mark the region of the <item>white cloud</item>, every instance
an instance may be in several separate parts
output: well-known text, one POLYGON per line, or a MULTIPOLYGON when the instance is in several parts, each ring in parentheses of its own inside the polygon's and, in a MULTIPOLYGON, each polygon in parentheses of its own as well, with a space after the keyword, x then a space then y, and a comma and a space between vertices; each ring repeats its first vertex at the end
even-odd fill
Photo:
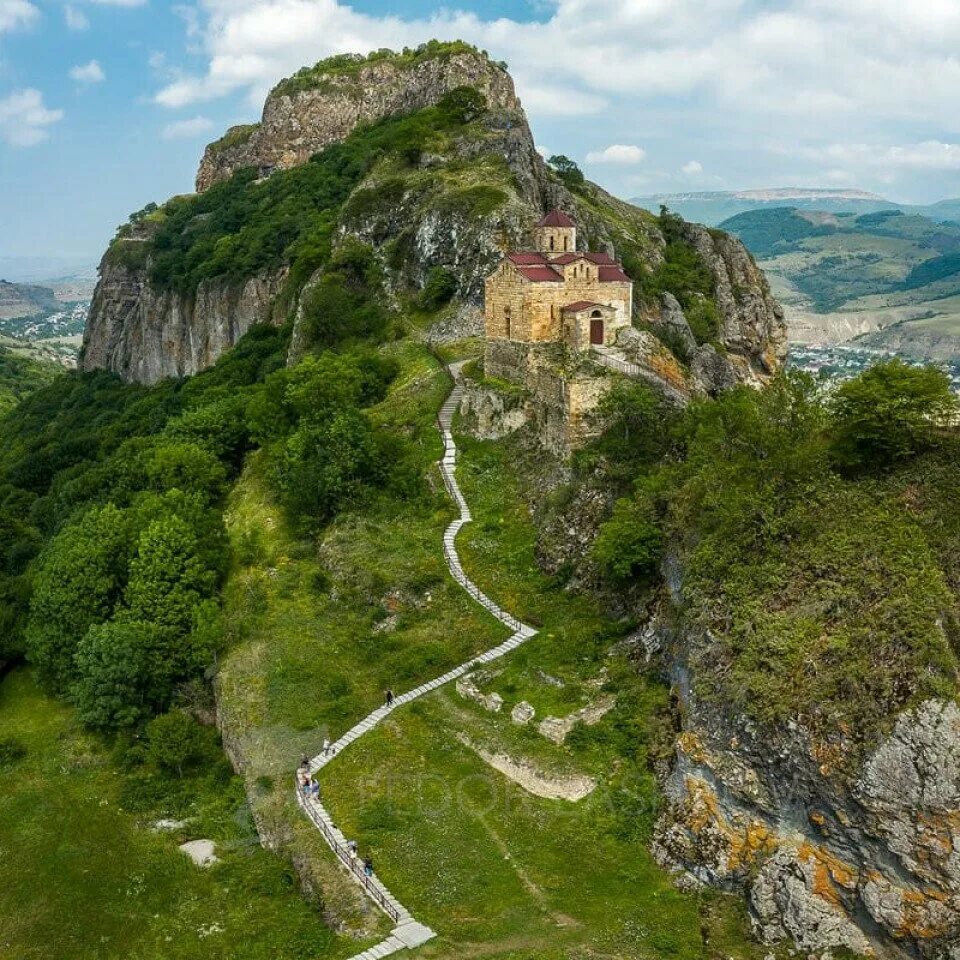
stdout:
POLYGON ((600 151, 592 151, 587 154, 586 159, 588 163, 606 163, 628 165, 634 165, 643 161, 646 155, 645 151, 639 145, 613 144, 600 151))
POLYGON ((85 14, 79 9, 69 4, 64 7, 64 17, 67 28, 75 32, 87 30, 90 25, 89 20, 85 14))
POLYGON ((803 146, 796 148, 779 145, 772 147, 772 152, 781 155, 794 155, 815 163, 833 165, 833 171, 865 168, 900 169, 920 171, 939 171, 960 170, 960 144, 929 140, 918 143, 886 146, 863 143, 835 143, 819 146, 803 146))
MULTIPOLYGON (((847 156, 803 157, 808 167, 789 171, 800 176, 869 170, 876 181, 893 172, 956 170, 950 150, 911 145, 960 141, 960 0, 927 0, 909 5, 897 0, 778 0, 777 4, 734 0, 548 0, 546 19, 528 22, 455 11, 455 3, 422 17, 364 14, 342 0, 181 0, 189 53, 201 55, 204 66, 195 72, 172 68, 160 79, 156 102, 175 109, 239 92, 257 110, 270 86, 304 66, 332 54, 414 46, 430 38, 468 40, 509 63, 521 97, 535 125, 547 117, 555 118, 551 139, 558 139, 562 122, 589 117, 597 132, 569 121, 565 129, 582 150, 584 136, 646 140, 669 124, 670 140, 658 142, 659 179, 702 178, 682 167, 693 154, 716 176, 757 177, 763 161, 750 150, 759 130, 786 129, 797 142, 907 143, 900 152, 891 147, 882 162, 847 156), (674 155, 662 158, 659 144, 678 144, 674 155), (694 137, 709 130, 710 149, 694 137)), ((629 165, 599 158, 611 177, 623 184, 629 165)))
POLYGON ((39 19, 40 13, 37 7, 27 0, 0 0, 0 33, 20 27, 29 25, 39 19))
POLYGON ((30 88, 13 92, 4 98, 0 98, 0 139, 15 147, 23 147, 32 146, 49 138, 49 127, 62 119, 64 111, 45 107, 42 94, 36 89, 30 88))
POLYGON ((681 167, 681 172, 685 175, 691 177, 697 177, 703 174, 703 167, 701 163, 695 160, 690 160, 681 167))
POLYGON ((70 78, 79 84, 89 85, 101 83, 106 79, 105 73, 97 60, 92 60, 83 65, 77 65, 70 69, 69 74, 70 78))
POLYGON ((130 8, 142 6, 146 4, 149 0, 90 0, 90 2, 98 5, 111 6, 130 8))
POLYGON ((203 135, 209 132, 213 126, 213 121, 203 116, 197 116, 193 118, 171 123, 163 128, 161 135, 164 140, 186 139, 203 135))

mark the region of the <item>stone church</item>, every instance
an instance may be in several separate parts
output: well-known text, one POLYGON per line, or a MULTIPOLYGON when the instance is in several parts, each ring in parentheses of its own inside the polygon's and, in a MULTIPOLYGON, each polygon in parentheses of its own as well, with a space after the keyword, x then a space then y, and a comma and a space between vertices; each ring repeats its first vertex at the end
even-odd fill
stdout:
POLYGON ((508 252, 485 284, 485 333, 487 341, 503 340, 521 343, 564 343, 576 351, 588 350, 592 345, 609 345, 615 341, 617 330, 631 324, 633 284, 618 262, 605 253, 577 252, 577 225, 564 213, 554 209, 535 226, 535 251, 508 252))

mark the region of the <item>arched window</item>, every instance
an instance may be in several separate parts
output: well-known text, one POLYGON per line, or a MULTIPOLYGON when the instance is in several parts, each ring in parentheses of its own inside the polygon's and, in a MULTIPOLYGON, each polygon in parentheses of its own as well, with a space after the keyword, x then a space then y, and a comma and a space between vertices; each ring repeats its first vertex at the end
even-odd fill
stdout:
POLYGON ((505 331, 507 339, 511 339, 512 329, 512 314, 511 307, 508 306, 504 308, 505 331))
POLYGON ((555 240, 552 234, 549 238, 549 248, 552 252, 554 250, 555 240))
POLYGON ((591 314, 591 318, 602 318, 602 312, 599 310, 594 310, 591 314))
POLYGON ((567 251, 569 250, 569 237, 565 235, 564 240, 564 250, 567 251))

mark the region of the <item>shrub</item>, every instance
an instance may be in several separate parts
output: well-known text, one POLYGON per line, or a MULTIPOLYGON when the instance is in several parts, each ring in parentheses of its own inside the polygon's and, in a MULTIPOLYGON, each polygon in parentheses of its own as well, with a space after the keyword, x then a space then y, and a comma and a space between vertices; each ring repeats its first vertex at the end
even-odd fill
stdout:
POLYGON ((663 554, 663 540, 654 500, 642 489, 633 497, 618 501, 611 517, 602 527, 592 550, 593 558, 604 572, 617 583, 625 584, 640 579, 648 579, 656 573, 663 554))
POLYGON ((458 282, 456 274, 446 267, 439 266, 432 269, 420 294, 418 304, 421 310, 431 312, 437 310, 448 303, 456 293, 458 288, 458 282))
POLYGON ((182 711, 175 710, 155 718, 147 725, 146 732, 148 757, 160 770, 176 774, 182 779, 185 771, 198 764, 209 757, 208 740, 202 727, 191 717, 182 711))
POLYGON ((858 377, 843 384, 837 389, 832 407, 834 426, 834 454, 841 464, 852 467, 883 468, 907 459, 935 445, 940 428, 951 421, 957 414, 958 402, 951 390, 948 376, 932 367, 917 369, 896 359, 876 364, 858 377))
POLYGON ((330 348, 351 340, 368 340, 380 338, 386 329, 388 316, 381 302, 382 281, 379 266, 371 248, 364 244, 350 242, 340 249, 324 274, 303 299, 303 327, 307 343, 314 347, 330 348))

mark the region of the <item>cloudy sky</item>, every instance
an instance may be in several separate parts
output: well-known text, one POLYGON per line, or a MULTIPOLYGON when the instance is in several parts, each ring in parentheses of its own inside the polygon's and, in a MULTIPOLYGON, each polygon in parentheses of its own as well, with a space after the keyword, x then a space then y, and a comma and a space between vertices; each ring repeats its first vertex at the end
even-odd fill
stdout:
POLYGON ((0 255, 97 255, 129 211, 190 189, 202 147, 231 124, 257 119, 265 92, 280 78, 331 53, 415 45, 431 37, 468 39, 509 63, 541 147, 576 158, 590 176, 624 197, 647 193, 785 186, 859 187, 903 201, 926 202, 960 194, 960 0, 491 0, 467 0, 447 6, 420 0, 0 0, 0 255))

